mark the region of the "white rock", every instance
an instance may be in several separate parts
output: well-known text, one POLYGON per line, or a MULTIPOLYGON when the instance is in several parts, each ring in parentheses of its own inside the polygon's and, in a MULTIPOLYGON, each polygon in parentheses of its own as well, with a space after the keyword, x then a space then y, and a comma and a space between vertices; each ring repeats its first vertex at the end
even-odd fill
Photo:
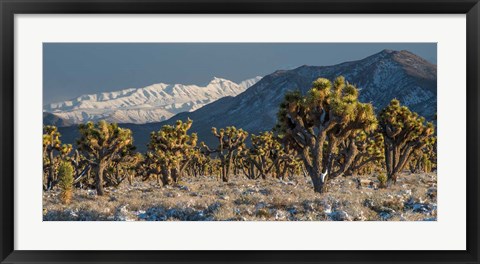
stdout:
POLYGON ((347 212, 346 212, 342 210, 338 210, 340 211, 335 211, 329 214, 329 217, 334 221, 349 221, 351 220, 350 217, 347 212))

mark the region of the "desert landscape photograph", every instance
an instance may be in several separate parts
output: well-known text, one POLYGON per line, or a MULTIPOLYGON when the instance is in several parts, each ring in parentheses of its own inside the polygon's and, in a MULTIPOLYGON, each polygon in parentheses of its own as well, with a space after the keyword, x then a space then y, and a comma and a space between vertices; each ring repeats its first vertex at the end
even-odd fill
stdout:
POLYGON ((43 43, 43 169, 42 185, 43 221, 437 221, 437 43, 43 43))

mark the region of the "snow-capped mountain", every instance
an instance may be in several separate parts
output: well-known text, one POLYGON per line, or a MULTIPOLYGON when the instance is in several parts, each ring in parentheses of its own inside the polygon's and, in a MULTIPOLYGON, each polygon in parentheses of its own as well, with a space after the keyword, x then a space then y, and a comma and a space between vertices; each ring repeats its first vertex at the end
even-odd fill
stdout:
POLYGON ((214 77, 205 87, 194 85, 172 84, 159 83, 142 88, 131 88, 118 91, 95 94, 83 95, 71 100, 51 104, 44 106, 44 112, 50 113, 63 120, 69 123, 76 124, 104 119, 110 122, 141 124, 166 120, 178 113, 193 111, 226 96, 235 96, 241 93, 260 80, 263 77, 257 77, 243 81, 238 84, 229 80, 214 77))

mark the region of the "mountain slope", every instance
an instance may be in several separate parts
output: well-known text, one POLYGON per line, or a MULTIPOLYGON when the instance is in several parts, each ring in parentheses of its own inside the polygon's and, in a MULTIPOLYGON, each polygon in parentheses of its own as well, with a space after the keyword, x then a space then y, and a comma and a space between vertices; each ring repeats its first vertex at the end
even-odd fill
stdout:
POLYGON ((133 88, 118 91, 87 95, 83 95, 72 100, 46 105, 44 111, 52 113, 66 121, 75 124, 84 123, 88 121, 96 121, 103 119, 111 122, 124 123, 131 123, 142 124, 152 122, 157 122, 165 120, 180 112, 192 111, 225 96, 234 96, 244 91, 262 78, 258 77, 246 80, 238 84, 228 80, 216 77, 208 83, 204 88, 196 85, 168 84, 161 83, 137 89, 133 88))
POLYGON ((436 85, 437 73, 436 66, 408 51, 397 51, 385 50, 379 53, 358 61, 348 62, 332 66, 303 66, 289 71, 277 71, 267 76, 243 93, 235 97, 226 97, 190 113, 182 113, 159 125, 172 123, 176 120, 189 118, 193 120, 192 131, 198 132, 200 138, 212 143, 213 138, 210 134, 210 128, 232 126, 240 127, 252 133, 256 133, 266 130, 270 130, 275 125, 278 106, 283 99, 285 92, 293 90, 299 90, 303 93, 309 90, 313 81, 320 77, 331 79, 341 75, 361 89, 359 98, 364 102, 372 102, 378 111, 389 103, 391 99, 396 98, 416 112, 428 119, 432 118, 436 112, 437 97, 436 85))
POLYGON ((43 120, 44 124, 53 125, 58 127, 62 127, 69 126, 73 125, 73 124, 66 120, 65 120, 58 116, 57 115, 46 112, 44 112, 43 115, 43 120))

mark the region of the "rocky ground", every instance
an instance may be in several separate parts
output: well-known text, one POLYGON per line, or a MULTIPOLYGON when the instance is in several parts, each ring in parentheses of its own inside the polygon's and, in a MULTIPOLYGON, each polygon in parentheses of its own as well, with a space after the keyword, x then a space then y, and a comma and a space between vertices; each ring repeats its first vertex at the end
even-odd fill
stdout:
POLYGON ((188 178, 176 186, 161 187, 152 182, 135 181, 132 185, 126 183, 116 189, 107 189, 107 194, 102 197, 97 197, 94 190, 75 189, 71 205, 61 205, 58 189, 43 193, 43 221, 226 221, 341 221, 437 221, 437 197, 436 174, 411 174, 405 173, 400 176, 396 185, 388 189, 378 188, 378 182, 375 176, 346 177, 330 180, 328 193, 316 194, 308 178, 298 177, 284 181, 272 179, 254 181, 234 176, 228 184, 217 181, 215 177, 188 178))

